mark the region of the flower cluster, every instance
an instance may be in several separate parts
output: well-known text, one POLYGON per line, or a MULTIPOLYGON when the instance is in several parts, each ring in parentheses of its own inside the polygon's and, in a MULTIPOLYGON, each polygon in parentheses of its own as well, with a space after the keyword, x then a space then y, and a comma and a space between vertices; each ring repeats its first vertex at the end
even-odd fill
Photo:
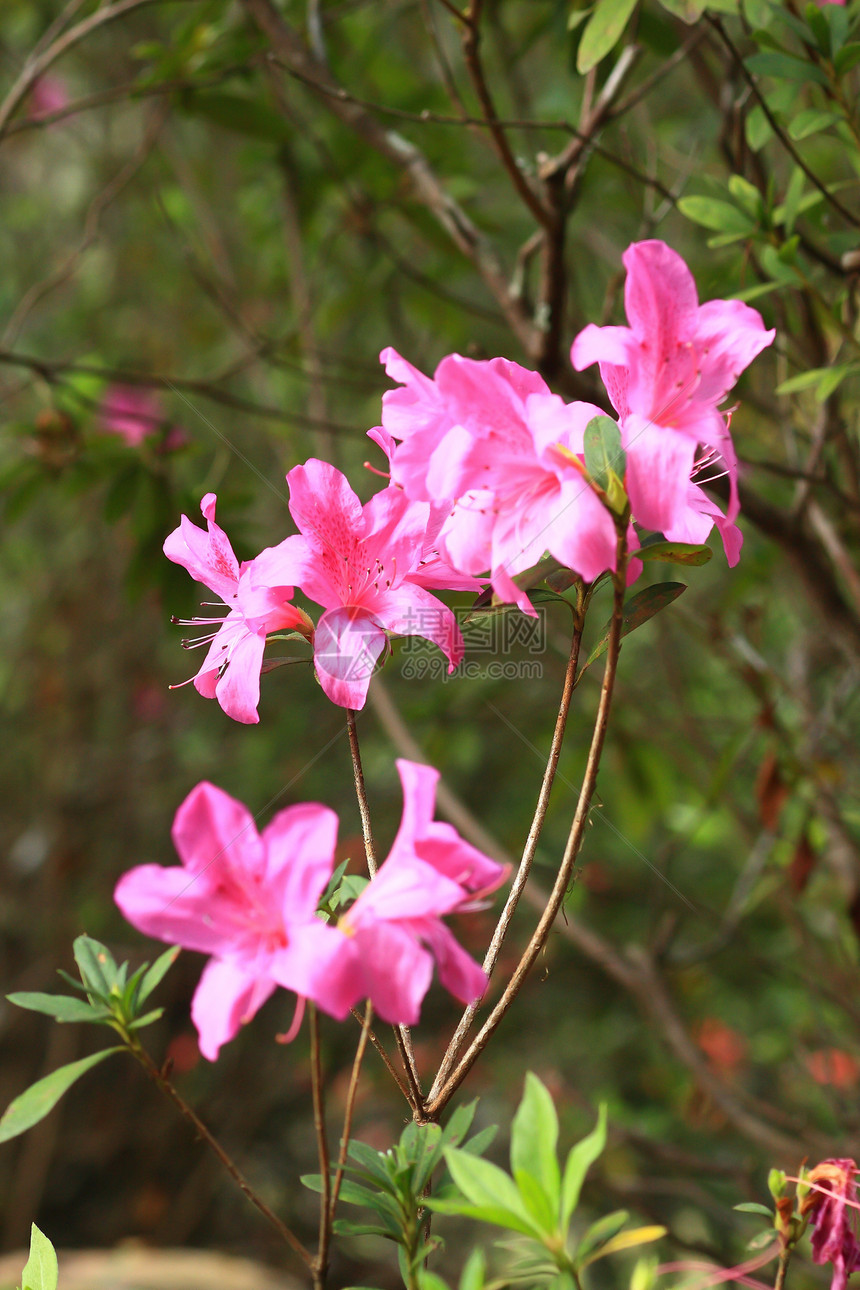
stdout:
POLYGON ((358 1001, 368 997, 383 1021, 414 1025, 432 977, 434 957, 444 986, 464 1003, 481 997, 488 979, 441 921, 441 916, 462 909, 503 882, 505 869, 465 842, 451 826, 433 820, 438 773, 427 765, 398 761, 404 801, 402 821, 390 853, 368 885, 336 924, 326 924, 316 911, 333 871, 338 823, 336 813, 317 803, 297 804, 278 813, 260 835, 248 808, 212 784, 201 782, 178 808, 172 838, 183 865, 170 868, 147 864, 130 870, 118 882, 114 898, 127 920, 147 935, 211 955, 193 998, 192 1013, 203 1055, 211 1060, 281 985, 299 998, 294 1024, 286 1038, 294 1037, 306 999, 341 1020, 358 1001))
MULTIPOLYGON (((619 533, 636 546, 635 524, 673 540, 701 543, 716 524, 730 565, 739 559, 737 463, 723 401, 742 370, 774 339, 755 310, 734 299, 699 304, 694 279, 682 259, 661 241, 635 243, 625 252, 627 327, 586 327, 574 341, 571 358, 578 370, 596 362, 617 415, 623 453, 620 508, 589 475, 585 463, 585 431, 602 409, 587 402, 565 403, 537 374, 503 358, 479 361, 449 354, 429 378, 389 347, 381 357, 397 388, 382 396, 382 424, 368 433, 389 458, 389 484, 363 506, 340 471, 314 458, 289 472, 290 510, 299 531, 240 567, 225 536, 214 523, 214 495, 203 500, 210 536, 184 521, 165 543, 165 553, 226 600, 229 610, 218 631, 200 639, 211 647, 194 683, 238 721, 256 722, 263 651, 266 635, 289 627, 313 642, 316 676, 330 701, 355 710, 364 706, 372 673, 387 653, 389 636, 418 635, 438 644, 453 672, 464 652, 454 615, 432 591, 478 589, 488 580, 497 599, 534 614, 529 598, 515 579, 549 554, 588 583, 616 567, 619 533), (728 500, 725 513, 700 485, 725 474, 728 500), (324 610, 316 623, 290 602, 295 588, 324 610)), ((636 577, 641 565, 633 559, 627 576, 636 577)))

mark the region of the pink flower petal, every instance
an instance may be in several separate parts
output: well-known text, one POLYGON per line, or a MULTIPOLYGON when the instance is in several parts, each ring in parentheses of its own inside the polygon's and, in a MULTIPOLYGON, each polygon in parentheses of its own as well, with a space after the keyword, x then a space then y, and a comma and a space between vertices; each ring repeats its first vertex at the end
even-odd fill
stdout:
POLYGON ((316 627, 314 647, 314 663, 316 674, 325 693, 333 703, 359 711, 364 705, 370 681, 379 659, 388 644, 385 632, 372 615, 359 608, 349 606, 327 610, 316 627))
POLYGON ((264 981, 233 963, 212 958, 205 968, 192 1000, 191 1015, 198 1032, 201 1053, 210 1061, 217 1060, 220 1047, 234 1037, 240 1026, 250 1020, 275 989, 275 983, 264 981))

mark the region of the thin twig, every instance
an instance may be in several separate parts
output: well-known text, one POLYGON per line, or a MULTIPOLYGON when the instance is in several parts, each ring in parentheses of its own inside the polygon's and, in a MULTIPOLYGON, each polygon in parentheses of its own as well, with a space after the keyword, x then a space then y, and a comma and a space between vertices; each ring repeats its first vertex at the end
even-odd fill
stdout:
MULTIPOLYGON (((574 689, 584 622, 583 614, 578 608, 555 727, 534 814, 518 869, 483 962, 483 968, 489 979, 492 975, 512 919, 529 875, 546 816, 564 737, 570 705, 574 689)), ((429 1096, 431 1101, 448 1077, 480 1005, 480 999, 466 1008, 443 1057, 429 1096)))
POLYGON ((331 1213, 332 1209, 331 1192, 330 1161, 325 1120, 325 1104, 323 1075, 321 1059, 318 1011, 313 1003, 309 1001, 308 1006, 310 1037, 310 1062, 314 1121, 321 1180, 319 1235, 317 1254, 312 1263, 314 1290, 323 1290, 328 1266, 331 1231, 331 1213))
POLYGON ((479 1032, 433 1099, 428 1100, 426 1110, 429 1117, 436 1119, 484 1049, 516 998, 530 970, 544 946, 567 891, 587 824, 606 733, 621 645, 627 558, 626 536, 623 523, 617 521, 616 569, 613 575, 613 608, 600 698, 579 799, 558 873, 550 896, 532 936, 501 996, 479 1032))
POLYGON ((145 5, 163 2, 163 0, 119 0, 116 4, 98 9, 59 37, 47 48, 28 60, 0 107, 0 140, 5 136, 7 123, 18 106, 31 88, 48 67, 70 48, 81 41, 100 26, 145 5))
POLYGON ((353 1064, 346 1098, 341 1142, 336 1170, 331 1189, 330 1208, 330 1219, 333 1219, 343 1177, 348 1153, 348 1146, 351 1135, 352 1123, 361 1068, 368 1041, 373 1010, 369 998, 366 1003, 364 1019, 353 1064))
POLYGON ((308 1267, 313 1266, 313 1257, 303 1244, 252 1188, 239 1169, 207 1127, 183 1098, 165 1074, 137 1041, 129 1044, 129 1050, 153 1082, 174 1104, 183 1116, 191 1123, 199 1137, 203 1139, 222 1163, 239 1188, 308 1267))
MULTIPOLYGON (((388 1073, 397 1085, 405 1100, 411 1104, 411 1097, 409 1088, 403 1080, 378 1037, 372 1028, 368 1027, 368 1039, 380 1057, 388 1073)), ((351 1008, 350 1013, 359 1024, 364 1028, 364 1018, 357 1008, 351 1008)))

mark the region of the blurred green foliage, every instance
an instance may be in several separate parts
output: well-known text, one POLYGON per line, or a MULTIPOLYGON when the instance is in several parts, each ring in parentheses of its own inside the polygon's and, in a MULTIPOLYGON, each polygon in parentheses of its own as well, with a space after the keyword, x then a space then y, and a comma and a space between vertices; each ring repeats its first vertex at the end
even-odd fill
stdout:
MULTIPOLYGON (((777 342, 741 381, 732 428, 744 466, 743 560, 673 571, 689 590, 623 645, 617 701, 581 866, 556 935, 467 1091, 480 1096, 479 1123, 509 1122, 528 1067, 552 1089, 568 1138, 586 1130, 599 1100, 609 1103, 611 1136, 586 1197, 591 1219, 621 1203, 668 1230, 678 1249, 735 1261, 749 1232, 731 1204, 760 1198, 768 1167, 858 1151, 860 806, 857 757, 860 636, 857 282, 860 264, 857 0, 845 6, 746 0, 717 6, 565 0, 486 0, 478 55, 515 168, 537 196, 560 174, 565 236, 548 280, 546 243, 492 142, 459 21, 441 0, 180 1, 135 6, 96 24, 111 6, 6 0, 0 13, 3 96, 53 39, 90 22, 40 78, 68 100, 50 118, 32 85, 8 113, 2 149, 0 335, 2 539, 0 970, 5 991, 46 991, 82 930, 140 962, 153 951, 123 925, 109 898, 118 875, 134 863, 172 863, 171 816, 193 784, 208 777, 265 817, 294 800, 322 800, 341 814, 341 861, 362 855, 342 713, 326 703, 307 662, 264 677, 260 726, 240 727, 182 683, 196 668, 167 620, 192 615, 200 591, 159 553, 165 535, 210 492, 241 560, 291 532, 283 474, 312 454, 334 461, 367 498, 385 462, 365 438, 388 384, 376 357, 389 343, 426 372, 451 351, 537 365, 562 394, 606 403, 593 375, 572 373, 566 349, 585 322, 623 322, 621 252, 632 239, 660 236, 688 259, 703 299, 742 295, 778 329, 777 342), (100 403, 115 384, 157 391, 164 421, 137 449, 103 430, 100 403), (407 140, 438 184, 435 198, 402 163, 407 140), (266 9, 293 41, 276 40, 259 17, 266 9), (478 239, 470 256, 455 241, 466 221, 478 239), (494 291, 484 251, 497 260, 506 291, 494 291)), ((153 1092, 108 1064, 74 1089, 58 1118, 0 1153, 0 1233, 10 1247, 23 1242, 35 1216, 59 1245, 107 1244, 127 1235, 281 1255, 153 1092)), ((503 848, 516 855, 529 825, 567 657, 569 613, 550 603, 539 678, 408 679, 400 644, 381 678, 411 737, 503 848)), ((287 1051, 271 1043, 290 1004, 275 999, 214 1068, 197 1061, 186 1005, 199 967, 183 955, 157 1035, 183 1090, 290 1223, 311 1231, 315 1211, 294 1180, 315 1165, 302 1039, 287 1051)), ((49 1040, 39 1018, 0 1012, 0 1105, 48 1070, 91 1051, 77 1026, 49 1040)), ((577 693, 535 875, 547 887, 565 842, 596 703, 600 667, 590 669, 577 693)), ((382 850, 393 835, 401 804, 384 710, 371 704, 359 719, 367 783, 382 850)), ((369 1056, 356 1133, 379 1148, 398 1138, 401 1112, 369 1056)), ((430 1076, 457 1014, 434 990, 415 1038, 420 1065, 430 1076)), ((337 1116, 356 1035, 331 1023, 323 1028, 337 1116)), ((334 1279, 389 1285, 392 1273, 359 1243, 342 1254, 334 1279)), ((456 928, 479 958, 493 924, 490 911, 456 928)), ((510 969, 536 918, 523 906, 501 961, 510 969)), ((595 595, 584 648, 596 646, 611 605, 605 588, 595 595)), ((666 580, 650 562, 639 586, 666 580)))

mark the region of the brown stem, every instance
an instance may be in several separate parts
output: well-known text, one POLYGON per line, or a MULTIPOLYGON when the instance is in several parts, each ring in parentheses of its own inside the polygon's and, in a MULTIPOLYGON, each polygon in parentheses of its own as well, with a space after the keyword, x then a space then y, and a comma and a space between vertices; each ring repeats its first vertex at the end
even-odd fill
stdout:
POLYGON ((505 132, 500 123, 485 75, 480 54, 480 23, 483 0, 472 0, 465 21, 462 40, 465 63, 478 99, 497 154, 510 177, 517 193, 539 224, 549 231, 555 223, 555 216, 544 205, 531 187, 511 151, 505 132))
MULTIPOLYGON (((380 1057, 389 1074, 397 1085, 406 1100, 412 1105, 410 1089, 402 1079, 380 1040, 373 1030, 368 1027, 368 1038, 380 1057)), ((360 1025, 364 1027, 364 1018, 357 1008, 351 1008, 350 1013, 360 1025)))
POLYGON ((320 1213, 318 1251, 311 1265, 314 1290, 323 1290, 328 1267, 332 1214, 332 1195, 329 1152, 325 1121, 325 1105, 321 1057, 318 1013, 314 1004, 309 1002, 308 1006, 310 1035, 311 1075, 314 1119, 321 1179, 320 1213))
MULTIPOLYGON (((559 708, 549 753, 532 821, 515 878, 484 958, 483 968, 489 979, 494 970, 512 919, 529 875, 546 816, 564 737, 570 705, 574 688, 584 622, 583 614, 578 606, 559 708)), ((480 1005, 479 999, 466 1008, 444 1055, 429 1095, 431 1101, 450 1074, 480 1005)))
POLYGON ((184 1118, 190 1122, 198 1136, 204 1140, 224 1166, 239 1188, 308 1267, 313 1267, 313 1257, 302 1243, 252 1188, 239 1169, 207 1127, 185 1101, 167 1077, 135 1038, 128 1042, 129 1050, 156 1086, 172 1101, 184 1118))
POLYGON ((785 1246, 780 1253, 778 1267, 776 1277, 774 1284, 774 1290, 784 1290, 788 1266, 791 1260, 792 1248, 789 1244, 785 1246))
MULTIPOLYGON (((367 867, 372 879, 378 869, 376 854, 362 765, 354 711, 347 708, 347 726, 356 794, 361 820, 367 867)), ((409 1028, 403 1025, 393 1026, 395 1037, 409 1087, 409 1100, 414 1112, 420 1116, 423 1106, 423 1098, 409 1028)))
POLYGON ((474 1040, 434 1098, 427 1101, 427 1116, 436 1119, 484 1049, 516 998, 528 973, 545 945, 552 926, 566 894, 587 823, 605 738, 620 650, 626 580, 627 549, 624 523, 617 521, 616 571, 613 576, 614 596, 606 659, 599 703, 583 781, 576 810, 557 877, 549 899, 530 940, 502 995, 474 1040))
POLYGON ((329 1212, 330 1221, 333 1219, 346 1164, 349 1142, 361 1068, 369 1037, 372 1014, 372 1003, 367 999, 362 1027, 351 1073, 346 1099, 341 1143, 336 1170, 332 1185, 329 1212))

